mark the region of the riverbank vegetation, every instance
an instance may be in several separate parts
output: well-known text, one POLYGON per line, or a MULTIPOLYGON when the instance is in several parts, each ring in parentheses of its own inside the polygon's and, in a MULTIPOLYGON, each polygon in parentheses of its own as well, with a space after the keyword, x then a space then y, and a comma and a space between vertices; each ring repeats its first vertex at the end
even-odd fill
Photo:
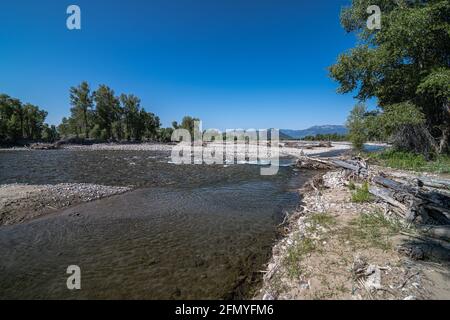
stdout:
POLYGON ((23 141, 33 141, 37 140, 48 141, 53 141, 58 138, 58 133, 55 126, 50 126, 44 122, 47 115, 47 112, 34 105, 28 103, 24 103, 18 99, 13 98, 5 94, 0 94, 0 144, 12 144, 19 143, 23 141))
POLYGON ((449 154, 450 126, 450 36, 449 29, 450 3, 446 0, 424 1, 379 1, 353 0, 351 5, 342 11, 341 22, 346 32, 355 32, 361 40, 355 48, 339 56, 337 63, 329 68, 330 76, 339 83, 338 93, 356 92, 356 96, 361 102, 352 111, 347 122, 350 132, 349 136, 355 147, 361 149, 364 142, 370 140, 387 141, 392 143, 397 149, 421 154, 428 160, 437 155, 449 154), (366 26, 368 16, 366 12, 367 6, 377 4, 381 8, 382 20, 381 29, 369 30, 366 26), (371 99, 377 99, 377 109, 369 111, 362 102, 371 99))
POLYGON ((87 82, 83 82, 78 86, 70 88, 70 95, 71 115, 67 118, 63 118, 58 130, 63 138, 74 137, 85 139, 91 139, 105 141, 146 141, 150 140, 155 141, 170 141, 170 137, 172 133, 172 128, 161 128, 160 118, 151 112, 147 112, 143 106, 142 108, 140 98, 132 94, 120 94, 118 97, 111 88, 105 85, 100 85, 95 91, 91 92, 91 88, 87 82))
POLYGON ((446 174, 450 174, 450 155, 438 155, 431 159, 427 160, 425 156, 421 154, 417 154, 403 151, 397 151, 392 149, 384 151, 371 153, 366 154, 370 161, 378 165, 390 167, 395 169, 410 170, 420 172, 442 173, 446 174))
POLYGON ((117 96, 111 88, 105 85, 100 85, 95 92, 91 90, 90 85, 84 81, 80 85, 70 88, 70 116, 63 118, 59 126, 45 124, 45 119, 48 113, 37 106, 27 103, 22 103, 19 99, 13 98, 5 94, 0 94, 0 145, 22 145, 33 142, 54 142, 60 139, 67 141, 80 142, 101 142, 112 141, 123 142, 127 141, 140 142, 149 141, 170 142, 172 134, 174 129, 186 129, 193 133, 194 123, 199 119, 189 116, 185 116, 179 125, 176 121, 172 122, 172 127, 165 128, 161 126, 160 118, 153 113, 147 111, 142 107, 140 98, 132 94, 121 94, 117 96))
POLYGON ((347 225, 340 230, 339 235, 344 241, 349 243, 353 246, 368 247, 378 248, 384 250, 388 250, 392 249, 392 244, 391 237, 392 237, 398 234, 406 228, 397 221, 395 220, 386 218, 379 210, 369 213, 363 213, 350 220, 347 225))
POLYGON ((348 137, 349 136, 340 134, 334 133, 332 134, 319 134, 312 136, 306 136, 301 139, 301 140, 306 141, 348 141, 348 137))
POLYGON ((373 199, 369 191, 369 186, 367 182, 364 182, 361 187, 354 186, 354 192, 352 192, 352 202, 357 203, 362 203, 371 201, 373 199))

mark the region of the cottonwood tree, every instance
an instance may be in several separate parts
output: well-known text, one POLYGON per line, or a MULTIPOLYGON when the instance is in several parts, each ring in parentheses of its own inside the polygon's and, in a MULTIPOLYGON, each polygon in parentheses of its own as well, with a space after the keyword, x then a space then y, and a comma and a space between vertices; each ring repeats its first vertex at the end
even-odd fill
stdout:
POLYGON ((446 0, 395 0, 353 0, 351 6, 344 8, 341 14, 341 22, 346 31, 357 33, 360 40, 356 47, 339 56, 337 63, 329 68, 330 76, 339 83, 338 93, 356 92, 356 98, 362 101, 375 97, 381 110, 378 118, 381 128, 387 119, 390 127, 384 129, 398 146, 426 154, 449 152, 450 122, 450 1, 446 0), (366 26, 368 15, 366 11, 369 5, 377 5, 381 8, 382 18, 381 30, 369 30, 366 26))
POLYGON ((137 140, 138 138, 139 117, 140 105, 141 102, 139 98, 133 95, 121 94, 120 99, 124 115, 125 129, 124 127, 125 133, 125 138, 128 140, 137 140))
POLYGON ((92 112, 93 102, 93 98, 91 93, 90 88, 88 83, 84 81, 79 86, 70 88, 70 103, 72 107, 71 110, 71 116, 75 122, 76 126, 77 134, 83 132, 85 137, 89 138, 90 125, 89 122, 89 116, 92 112))
POLYGON ((105 85, 100 85, 98 89, 94 93, 94 99, 96 106, 96 121, 101 131, 101 138, 106 140, 112 138, 112 129, 113 123, 120 119, 120 106, 118 98, 116 98, 112 89, 105 85))
POLYGON ((352 143, 353 147, 358 150, 362 150, 365 142, 368 140, 368 128, 366 124, 366 116, 367 110, 365 104, 357 104, 351 111, 346 123, 346 126, 349 130, 348 138, 352 143))
POLYGON ((44 122, 47 115, 47 112, 34 105, 28 103, 24 104, 18 99, 13 98, 5 94, 0 94, 0 143, 15 143, 21 140, 37 140, 41 139, 42 131, 44 127, 44 122))

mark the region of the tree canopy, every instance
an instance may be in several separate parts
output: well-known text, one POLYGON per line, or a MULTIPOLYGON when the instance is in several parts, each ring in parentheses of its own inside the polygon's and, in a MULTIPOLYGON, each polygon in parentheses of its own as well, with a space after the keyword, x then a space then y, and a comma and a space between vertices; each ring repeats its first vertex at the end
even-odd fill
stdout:
POLYGON ((47 112, 34 105, 27 103, 23 103, 18 99, 13 98, 5 94, 0 94, 0 143, 9 144, 13 144, 21 141, 30 140, 47 140, 57 136, 56 129, 54 126, 50 127, 44 123, 47 113, 47 112))
POLYGON ((349 51, 340 55, 336 64, 329 68, 330 76, 339 83, 338 93, 355 93, 358 100, 363 101, 376 97, 380 111, 373 120, 378 120, 379 133, 392 140, 397 146, 425 153, 441 153, 449 151, 450 121, 450 0, 353 0, 351 6, 344 8, 341 14, 341 23, 346 31, 357 33, 359 40, 357 46, 349 51), (365 26, 369 15, 366 10, 371 5, 378 5, 381 10, 381 29, 370 30, 365 26))
POLYGON ((121 94, 117 97, 114 91, 106 85, 100 85, 97 90, 91 92, 90 85, 86 82, 82 82, 79 86, 70 88, 71 116, 68 118, 63 118, 62 122, 58 129, 63 137, 69 137, 73 136, 84 139, 106 140, 123 141, 121 140, 136 141, 150 140, 169 141, 172 132, 172 128, 161 128, 160 118, 153 113, 147 112, 141 105, 141 100, 136 96, 132 94, 121 94))

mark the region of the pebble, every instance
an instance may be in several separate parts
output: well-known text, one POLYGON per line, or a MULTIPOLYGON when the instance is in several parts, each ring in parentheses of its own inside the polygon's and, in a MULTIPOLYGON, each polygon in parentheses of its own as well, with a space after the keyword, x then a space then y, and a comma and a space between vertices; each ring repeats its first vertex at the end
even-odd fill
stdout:
POLYGON ((274 296, 269 293, 265 293, 263 296, 262 300, 275 300, 274 296))

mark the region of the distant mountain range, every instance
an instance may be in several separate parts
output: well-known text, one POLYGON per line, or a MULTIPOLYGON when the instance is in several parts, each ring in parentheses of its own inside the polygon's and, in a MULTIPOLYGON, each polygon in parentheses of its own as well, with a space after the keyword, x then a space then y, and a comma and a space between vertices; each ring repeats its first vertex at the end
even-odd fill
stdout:
POLYGON ((307 129, 302 130, 280 129, 280 139, 288 139, 290 138, 295 139, 299 139, 303 138, 307 136, 314 136, 318 134, 339 134, 343 135, 348 133, 348 129, 342 125, 324 125, 320 126, 314 126, 307 129))

